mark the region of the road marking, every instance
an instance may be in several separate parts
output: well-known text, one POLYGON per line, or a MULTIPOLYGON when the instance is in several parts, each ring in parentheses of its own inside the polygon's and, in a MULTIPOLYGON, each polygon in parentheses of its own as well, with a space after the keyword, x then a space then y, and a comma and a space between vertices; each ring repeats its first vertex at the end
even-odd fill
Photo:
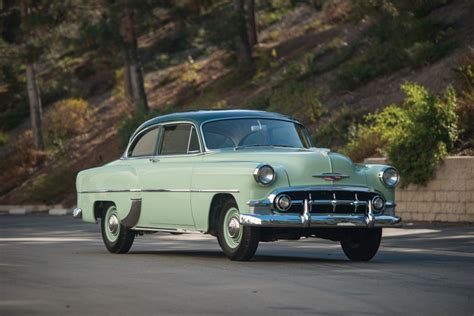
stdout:
POLYGON ((9 212, 10 215, 25 215, 31 212, 23 208, 13 208, 15 209, 11 209, 9 212))
POLYGON ((60 237, 26 237, 22 238, 0 238, 0 242, 72 242, 91 241, 95 241, 98 239, 96 238, 80 238, 60 237))
POLYGON ((416 248, 407 248, 391 247, 387 247, 383 246, 379 249, 382 251, 396 252, 411 253, 423 254, 436 255, 454 256, 463 257, 469 257, 474 258, 474 253, 461 252, 445 250, 424 249, 416 248))
POLYGON ((474 238, 474 234, 468 234, 466 235, 461 235, 447 236, 435 237, 429 239, 431 240, 444 240, 459 239, 463 239, 474 238))
POLYGON ((383 231, 383 237, 392 237, 399 236, 416 235, 421 234, 436 233, 440 233, 441 231, 442 230, 426 229, 413 229, 393 228, 384 228, 383 231))

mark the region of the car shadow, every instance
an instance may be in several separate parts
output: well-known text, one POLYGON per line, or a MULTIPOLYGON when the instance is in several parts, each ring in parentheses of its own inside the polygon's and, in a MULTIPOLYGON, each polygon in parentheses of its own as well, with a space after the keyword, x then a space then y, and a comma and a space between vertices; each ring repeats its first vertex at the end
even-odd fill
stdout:
MULTIPOLYGON (((168 250, 144 251, 139 250, 135 251, 130 251, 130 255, 149 255, 169 257, 177 257, 203 259, 219 259, 231 261, 225 256, 223 252, 217 251, 210 251, 202 250, 204 251, 186 250, 168 250)), ((351 263, 347 259, 341 258, 329 258, 309 256, 308 257, 300 256, 289 256, 261 254, 260 256, 258 253, 248 262, 257 263, 280 262, 291 263, 351 263)))

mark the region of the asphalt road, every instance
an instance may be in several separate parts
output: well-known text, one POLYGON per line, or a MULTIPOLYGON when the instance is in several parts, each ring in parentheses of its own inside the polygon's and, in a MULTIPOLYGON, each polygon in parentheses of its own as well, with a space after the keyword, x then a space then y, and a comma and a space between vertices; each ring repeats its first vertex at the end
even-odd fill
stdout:
POLYGON ((0 315, 37 314, 121 314, 125 315, 244 314, 296 315, 311 314, 331 315, 386 314, 474 315, 474 227, 430 226, 399 229, 385 229, 382 245, 376 257, 369 263, 355 263, 346 260, 338 243, 314 239, 261 243, 253 262, 232 262, 223 256, 215 239, 205 235, 181 235, 155 234, 137 238, 129 254, 123 255, 109 254, 102 244, 98 225, 86 224, 68 217, 36 216, 1 216, 0 221, 0 315))

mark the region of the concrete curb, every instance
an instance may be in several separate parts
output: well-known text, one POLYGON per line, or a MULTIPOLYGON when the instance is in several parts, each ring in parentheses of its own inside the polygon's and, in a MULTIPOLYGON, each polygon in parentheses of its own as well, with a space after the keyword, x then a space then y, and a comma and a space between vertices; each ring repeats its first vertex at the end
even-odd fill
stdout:
POLYGON ((75 208, 66 208, 61 205, 45 206, 47 205, 0 205, 0 215, 30 215, 35 214, 40 215, 61 216, 72 215, 73 209, 75 208))

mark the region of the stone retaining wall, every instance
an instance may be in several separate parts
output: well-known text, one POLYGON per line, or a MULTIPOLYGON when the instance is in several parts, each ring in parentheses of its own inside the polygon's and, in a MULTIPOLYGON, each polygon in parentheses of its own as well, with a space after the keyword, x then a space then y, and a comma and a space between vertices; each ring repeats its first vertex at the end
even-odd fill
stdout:
MULTIPOLYGON (((403 189, 397 188, 396 193, 397 215, 402 217, 404 222, 411 221, 446 222, 469 222, 474 223, 474 157, 470 156, 464 157, 447 157, 444 162, 438 166, 435 178, 428 183, 425 187, 421 186, 410 185, 403 189)), ((370 158, 365 161, 368 163, 385 163, 383 158, 370 158)))

